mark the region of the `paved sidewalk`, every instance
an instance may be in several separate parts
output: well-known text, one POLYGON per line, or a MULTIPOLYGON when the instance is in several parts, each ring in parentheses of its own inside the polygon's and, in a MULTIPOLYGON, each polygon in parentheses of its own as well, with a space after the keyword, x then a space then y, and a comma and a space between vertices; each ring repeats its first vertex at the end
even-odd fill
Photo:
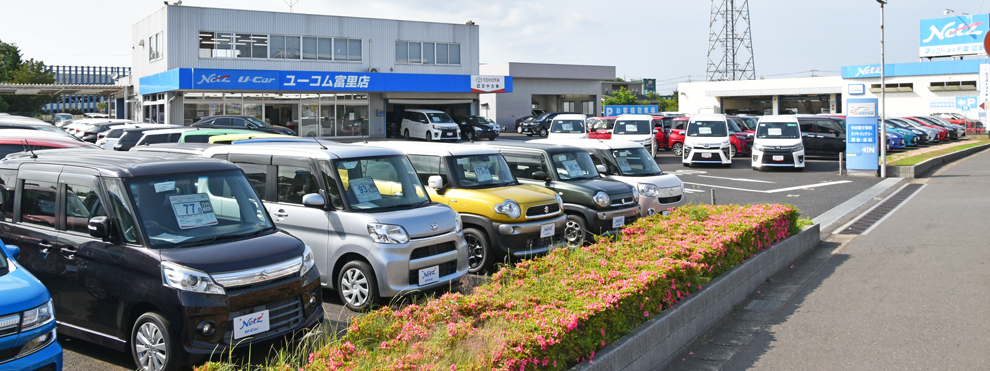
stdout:
POLYGON ((932 177, 912 181, 926 186, 866 235, 837 235, 765 284, 720 325, 708 333, 667 370, 990 370, 990 229, 986 225, 990 205, 990 151, 985 151, 944 168, 932 177))

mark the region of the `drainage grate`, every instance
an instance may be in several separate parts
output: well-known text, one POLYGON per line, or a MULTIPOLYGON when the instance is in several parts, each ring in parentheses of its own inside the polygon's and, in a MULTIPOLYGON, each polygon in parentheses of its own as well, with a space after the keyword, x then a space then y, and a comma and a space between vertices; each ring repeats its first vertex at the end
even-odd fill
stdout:
POLYGON ((923 187, 923 184, 909 184, 870 211, 862 216, 849 226, 838 233, 841 234, 848 234, 859 235, 871 228, 876 223, 892 211, 901 205, 904 201, 910 197, 923 187))
POLYGON ((753 311, 773 311, 783 303, 781 301, 767 300, 753 300, 744 308, 753 311))

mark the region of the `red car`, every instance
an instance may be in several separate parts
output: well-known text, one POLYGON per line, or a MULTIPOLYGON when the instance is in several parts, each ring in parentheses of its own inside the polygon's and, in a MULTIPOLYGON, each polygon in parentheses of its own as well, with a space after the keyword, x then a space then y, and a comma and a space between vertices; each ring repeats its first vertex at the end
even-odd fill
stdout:
POLYGON ((731 117, 727 117, 728 126, 730 133, 730 142, 734 145, 730 149, 730 157, 735 157, 737 153, 747 154, 751 153, 751 149, 754 142, 755 134, 755 124, 751 129, 743 118, 729 116, 731 117))
MULTIPOLYGON (((71 139, 31 137, 0 136, 0 158, 7 156, 8 154, 26 151, 29 147, 32 150, 40 150, 62 148, 74 148, 78 147, 98 150, 102 149, 90 143, 77 141, 71 139)), ((0 131, 0 134, 7 134, 6 131, 0 131)))
POLYGON ((978 133, 985 133, 985 128, 983 123, 969 119, 962 115, 957 113, 934 113, 931 115, 945 120, 953 124, 961 125, 966 127, 969 134, 978 133))
POLYGON ((667 139, 667 149, 672 150, 675 155, 679 157, 683 155, 683 146, 685 138, 685 128, 690 119, 687 117, 680 117, 672 119, 670 133, 667 139))
POLYGON ((949 133, 948 129, 942 128, 944 127, 934 125, 924 121, 911 117, 903 117, 900 119, 909 120, 930 128, 937 130, 939 134, 939 141, 947 141, 948 139, 949 133))
MULTIPOLYGON (((606 140, 611 138, 611 131, 618 116, 607 116, 605 117, 598 117, 591 120, 589 125, 590 129, 588 139, 601 139, 606 140)), ((666 136, 664 131, 662 119, 670 117, 658 116, 653 116, 652 123, 655 130, 657 131, 656 136, 656 143, 664 144, 666 136)))

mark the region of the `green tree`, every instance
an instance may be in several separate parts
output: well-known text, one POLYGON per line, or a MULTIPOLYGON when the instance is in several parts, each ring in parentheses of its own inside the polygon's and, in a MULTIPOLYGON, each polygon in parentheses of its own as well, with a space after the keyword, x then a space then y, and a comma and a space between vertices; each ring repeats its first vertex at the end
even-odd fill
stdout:
POLYGON ((624 87, 621 87, 620 90, 614 92, 611 98, 608 98, 603 101, 603 105, 638 105, 645 104, 636 100, 636 96, 624 87))
POLYGON ((10 82, 13 75, 19 68, 21 63, 20 49, 15 45, 6 43, 0 40, 0 83, 5 82, 10 82))
MULTIPOLYGON (((55 84, 55 74, 51 71, 46 71, 44 63, 30 59, 21 63, 18 69, 12 73, 10 78, 7 82, 18 84, 55 84)), ((45 104, 52 103, 57 101, 57 97, 48 95, 25 95, 21 96, 9 96, 3 97, 4 102, 8 105, 7 111, 22 114, 33 114, 42 110, 45 104)))

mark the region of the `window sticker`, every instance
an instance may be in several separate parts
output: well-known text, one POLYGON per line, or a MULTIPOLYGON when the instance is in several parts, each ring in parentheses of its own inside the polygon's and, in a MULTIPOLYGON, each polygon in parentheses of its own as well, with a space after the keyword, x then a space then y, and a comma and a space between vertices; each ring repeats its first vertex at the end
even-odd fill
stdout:
POLYGON ((432 121, 435 122, 440 122, 441 120, 441 118, 439 117, 434 116, 433 118, 432 116, 432 121))
POLYGON ((175 181, 170 181, 166 182, 156 183, 154 185, 156 193, 160 193, 174 190, 175 188, 175 181))
POLYGON ((638 130, 636 124, 626 124, 625 127, 625 131, 628 132, 635 132, 638 130))
POLYGON ((768 128, 768 131, 769 135, 774 136, 781 136, 782 134, 782 129, 780 128, 768 128))
POLYGON ((464 157, 460 158, 458 158, 457 157, 456 162, 458 165, 465 165, 469 163, 470 161, 468 158, 464 157))
POLYGON ((616 159, 616 161, 618 165, 622 171, 630 171, 632 170, 627 159, 621 157, 616 159))
POLYGON ((367 177, 363 178, 351 179, 349 183, 351 188, 360 203, 378 200, 382 198, 373 178, 367 177))
POLYGON ((572 131, 573 129, 573 125, 570 123, 565 123, 561 125, 562 130, 565 131, 572 131))
POLYGON ((213 225, 217 225, 218 222, 208 195, 204 193, 199 193, 195 194, 168 196, 180 229, 190 229, 213 225))
POLYGON ((152 238, 158 240, 163 241, 169 243, 179 243, 187 240, 193 237, 189 236, 182 236, 165 233, 159 234, 161 235, 152 236, 152 238))
POLYGON ((563 161, 562 164, 567 172, 568 176, 573 177, 583 176, 584 172, 576 160, 569 160, 567 161, 563 161))
POLYGON ((565 161, 567 157, 565 156, 567 155, 560 154, 562 155, 557 155, 556 158, 557 161, 565 161))
POLYGON ((787 126, 792 127, 798 126, 796 125, 798 124, 789 123, 791 124, 787 124, 787 126))
POLYGON ((477 161, 472 161, 471 164, 475 174, 476 178, 479 183, 487 183, 492 182, 493 178, 485 162, 477 161))
POLYGON ((709 127, 699 127, 699 134, 710 134, 712 133, 712 129, 709 127))
POLYGON ((343 167, 348 170, 354 169, 357 166, 358 162, 359 161, 346 161, 342 163, 343 167))

